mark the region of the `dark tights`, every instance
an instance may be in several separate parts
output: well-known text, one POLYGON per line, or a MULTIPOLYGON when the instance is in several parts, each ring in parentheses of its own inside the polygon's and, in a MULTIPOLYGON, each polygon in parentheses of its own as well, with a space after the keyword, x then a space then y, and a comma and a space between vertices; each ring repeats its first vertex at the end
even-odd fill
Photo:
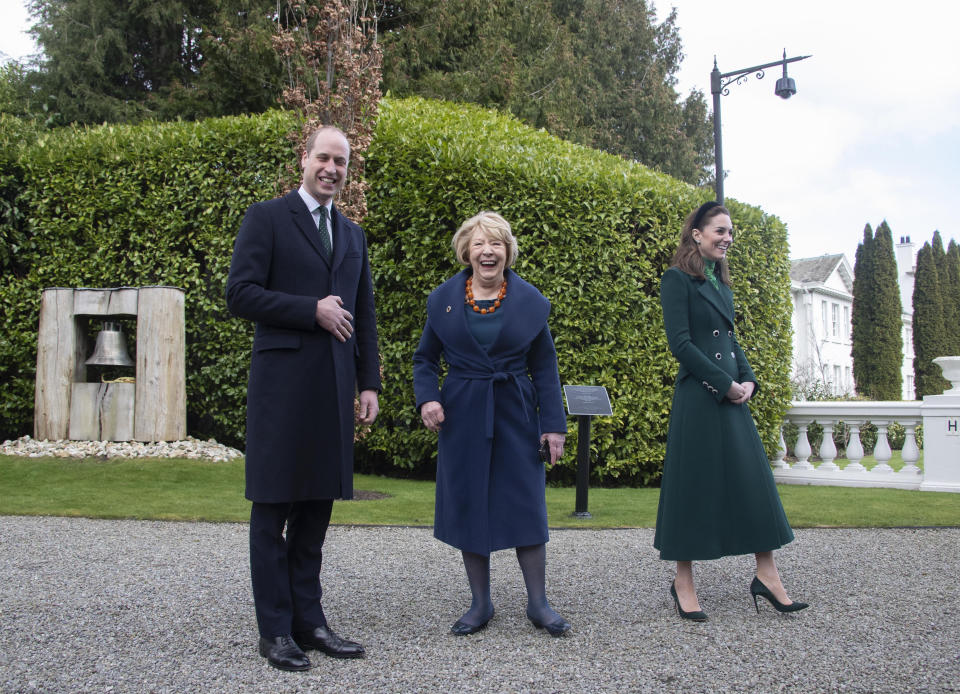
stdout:
MULTIPOLYGON (((547 600, 545 588, 545 544, 516 547, 516 555, 524 578, 528 599, 526 611, 528 618, 540 624, 551 623, 561 618, 552 609, 547 600)), ((487 621, 493 616, 494 610, 490 593, 490 556, 463 551, 462 555, 472 595, 471 608, 459 619, 466 624, 475 626, 487 621)))
POLYGON ((487 621, 493 616, 494 610, 490 593, 490 556, 463 551, 462 556, 472 596, 471 607, 459 620, 471 626, 476 626, 487 621))

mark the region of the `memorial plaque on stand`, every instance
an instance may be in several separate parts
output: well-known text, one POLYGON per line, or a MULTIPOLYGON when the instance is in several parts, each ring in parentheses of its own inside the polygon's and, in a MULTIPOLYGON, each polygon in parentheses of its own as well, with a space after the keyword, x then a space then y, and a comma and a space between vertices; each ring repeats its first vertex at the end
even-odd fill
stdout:
POLYGON ((588 508, 588 489, 589 485, 591 416, 612 416, 611 402, 604 386, 596 386, 563 385, 563 390, 566 398, 568 414, 578 416, 578 462, 575 517, 591 518, 588 508))
POLYGON ((604 386, 586 386, 564 385, 563 390, 566 398, 568 415, 577 415, 608 416, 612 415, 612 409, 609 397, 604 386))

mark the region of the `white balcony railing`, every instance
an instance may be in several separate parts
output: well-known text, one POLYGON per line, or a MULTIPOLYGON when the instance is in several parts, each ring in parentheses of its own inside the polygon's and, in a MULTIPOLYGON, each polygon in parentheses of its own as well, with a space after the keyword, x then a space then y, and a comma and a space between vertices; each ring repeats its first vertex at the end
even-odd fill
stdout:
POLYGON ((960 493, 960 356, 944 356, 933 360, 953 387, 940 395, 926 395, 922 402, 910 401, 794 402, 786 416, 786 421, 796 424, 799 432, 795 448, 796 462, 791 465, 785 461, 786 449, 781 426, 779 451, 772 463, 775 480, 783 483, 883 487, 960 493), (888 438, 888 428, 893 422, 903 426, 905 434, 902 450, 903 467, 895 472, 889 464, 892 454, 888 438), (868 470, 863 466, 864 451, 860 437, 861 429, 867 421, 877 427, 877 437, 873 454, 877 464, 868 470), (837 452, 832 433, 839 422, 844 422, 850 434, 846 449, 849 463, 842 469, 835 463, 837 452), (818 452, 821 462, 815 466, 810 460, 812 453, 807 431, 814 421, 823 427, 823 437, 818 452), (923 424, 924 457, 922 470, 917 464, 920 458, 915 429, 923 424))
POLYGON ((786 447, 781 427, 780 444, 776 459, 771 462, 777 482, 784 483, 919 489, 923 481, 923 473, 919 466, 920 452, 916 438, 916 428, 923 422, 922 403, 918 401, 877 401, 801 402, 795 401, 786 416, 786 421, 797 425, 798 433, 794 451, 797 461, 791 464, 785 461, 786 447), (897 472, 889 465, 892 455, 888 437, 888 429, 894 422, 904 427, 905 435, 902 451, 903 467, 897 472), (864 451, 860 436, 861 429, 868 421, 877 427, 877 436, 873 454, 877 464, 868 470, 862 463, 864 451), (833 435, 839 422, 845 423, 849 434, 845 457, 850 461, 841 469, 835 461, 838 453, 833 435), (808 436, 808 429, 813 422, 823 427, 822 440, 816 453, 820 460, 819 465, 809 461, 813 452, 808 436))

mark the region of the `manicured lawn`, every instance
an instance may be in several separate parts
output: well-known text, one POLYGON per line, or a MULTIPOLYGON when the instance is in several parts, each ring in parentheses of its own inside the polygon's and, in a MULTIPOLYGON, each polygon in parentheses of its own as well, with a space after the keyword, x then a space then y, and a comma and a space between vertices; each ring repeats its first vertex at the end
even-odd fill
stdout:
MULTIPOLYGON (((0 515, 47 515, 145 519, 247 522, 250 504, 243 498, 243 462, 216 463, 188 460, 119 460, 0 457, 0 515)), ((960 494, 857 488, 781 485, 780 492, 789 519, 794 527, 822 527, 960 526, 960 494)), ((429 526, 433 522, 434 483, 359 475, 355 476, 355 489, 380 493, 384 498, 335 503, 333 522, 340 524, 408 525, 429 526)), ((575 488, 547 488, 547 502, 550 527, 587 527, 591 528, 654 527, 659 489, 595 488, 589 491, 588 506, 592 519, 572 518, 575 502, 575 488)))

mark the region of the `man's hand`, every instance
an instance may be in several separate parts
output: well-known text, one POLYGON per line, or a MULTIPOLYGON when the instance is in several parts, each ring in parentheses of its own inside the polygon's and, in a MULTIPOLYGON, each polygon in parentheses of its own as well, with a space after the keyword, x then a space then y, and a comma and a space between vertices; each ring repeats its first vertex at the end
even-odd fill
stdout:
POLYGON ((315 319, 317 324, 335 336, 339 341, 344 342, 349 338, 353 331, 353 327, 350 322, 353 317, 349 312, 342 308, 343 302, 339 296, 331 295, 317 301, 316 315, 315 319))
POLYGON ((364 390, 359 393, 359 409, 358 418, 361 424, 372 424, 376 418, 379 412, 378 395, 376 390, 364 390))

